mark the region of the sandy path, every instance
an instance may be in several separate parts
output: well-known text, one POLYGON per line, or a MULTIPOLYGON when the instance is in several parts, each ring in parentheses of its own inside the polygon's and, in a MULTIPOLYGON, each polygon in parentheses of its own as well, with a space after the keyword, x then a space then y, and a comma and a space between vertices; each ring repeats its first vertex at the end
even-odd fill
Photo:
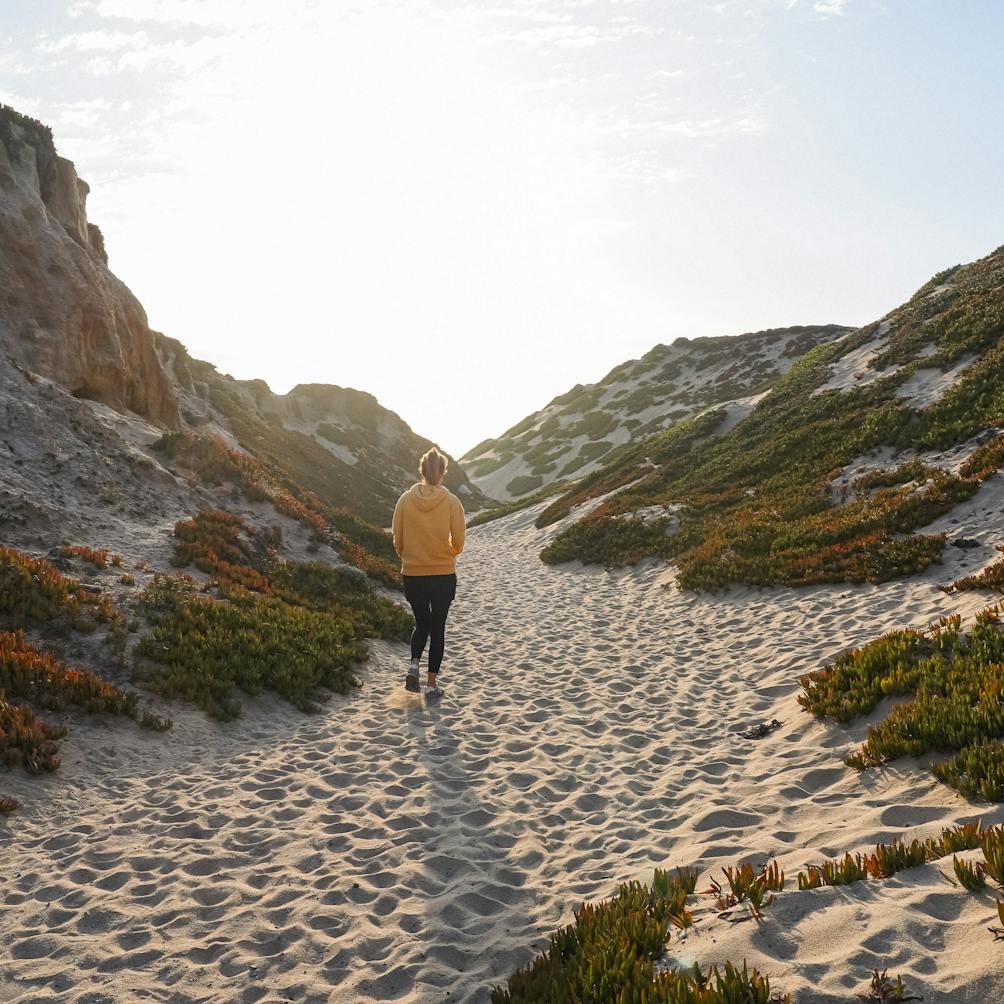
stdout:
MULTIPOLYGON (((60 776, 31 783, 12 773, 3 785, 28 806, 0 828, 4 854, 0 1000, 121 1001, 486 1001, 490 986, 526 959, 582 899, 607 896, 619 880, 649 876, 655 865, 698 864, 705 868, 776 854, 791 877, 807 861, 981 814, 912 764, 861 780, 842 767, 838 756, 864 732, 816 724, 796 708, 797 676, 836 651, 897 623, 922 624, 951 607, 971 614, 983 604, 979 597, 946 598, 934 588, 972 556, 949 552, 951 565, 920 579, 873 588, 734 592, 718 600, 677 593, 669 570, 652 565, 627 573, 547 568, 535 558, 542 540, 529 512, 471 531, 450 628, 442 705, 428 708, 403 692, 404 646, 376 645, 362 691, 309 718, 259 699, 242 722, 222 727, 182 708, 174 734, 162 738, 116 724, 74 730, 60 776), (776 715, 785 727, 758 744, 736 738, 737 730, 776 715)), ((763 926, 702 920, 693 936, 670 947, 683 961, 747 954, 802 1001, 845 1001, 875 964, 904 973, 929 1004, 988 1000, 1004 980, 1004 955, 983 929, 991 914, 991 897, 971 897, 949 884, 935 865, 884 885, 782 895, 763 926)), ((983 490, 950 529, 1000 540, 1000 508, 983 490)))

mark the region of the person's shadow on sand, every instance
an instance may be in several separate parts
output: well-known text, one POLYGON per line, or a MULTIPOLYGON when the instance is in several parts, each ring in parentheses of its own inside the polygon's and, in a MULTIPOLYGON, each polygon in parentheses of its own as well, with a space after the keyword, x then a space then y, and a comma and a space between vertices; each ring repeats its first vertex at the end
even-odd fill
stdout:
MULTIPOLYGON (((466 755, 450 725, 450 704, 425 705, 411 700, 404 707, 408 732, 427 779, 423 792, 428 806, 423 818, 434 834, 415 858, 417 897, 423 905, 423 920, 415 933, 422 946, 422 958, 408 973, 416 992, 427 992, 431 999, 485 1002, 493 985, 504 984, 511 971, 530 960, 537 931, 531 919, 532 890, 527 887, 528 874, 509 859, 509 851, 519 840, 498 821, 496 811, 479 797, 475 789, 484 762, 466 755)), ((396 970, 395 985, 379 986, 394 974, 388 973, 369 984, 368 992, 401 993, 401 969, 396 970)))

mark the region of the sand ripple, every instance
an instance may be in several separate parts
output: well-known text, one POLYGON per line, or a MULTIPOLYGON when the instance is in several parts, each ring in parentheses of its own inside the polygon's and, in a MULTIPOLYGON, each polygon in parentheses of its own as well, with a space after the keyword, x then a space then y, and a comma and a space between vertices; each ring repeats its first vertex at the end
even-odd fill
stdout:
MULTIPOLYGON (((733 592, 719 600, 678 594, 667 569, 649 565, 630 573, 547 568, 535 559, 544 535, 532 528, 532 512, 472 531, 451 626, 442 705, 427 708, 401 688, 405 648, 378 643, 365 673, 365 689, 308 718, 259 698, 243 721, 222 727, 180 708, 175 735, 149 738, 117 723, 73 730, 60 778, 5 783, 28 807, 5 824, 0 1001, 485 1001, 489 987, 530 956, 581 900, 603 897, 625 878, 648 877, 655 866, 695 864, 705 869, 775 855, 791 876, 808 861, 981 815, 912 764, 860 779, 842 767, 839 757, 864 731, 815 724, 795 706, 796 677, 828 656, 902 619, 919 626, 951 605, 967 613, 981 605, 977 597, 945 597, 933 587, 952 572, 882 587, 733 592), (759 743, 737 738, 746 725, 776 716, 784 726, 759 743)), ((781 895, 763 924, 726 925, 704 917, 688 940, 670 943, 681 962, 747 955, 803 1001, 845 1001, 874 964, 903 972, 929 1004, 984 1000, 1004 979, 1003 956, 983 929, 993 904, 951 885, 943 861, 881 883, 781 895)))

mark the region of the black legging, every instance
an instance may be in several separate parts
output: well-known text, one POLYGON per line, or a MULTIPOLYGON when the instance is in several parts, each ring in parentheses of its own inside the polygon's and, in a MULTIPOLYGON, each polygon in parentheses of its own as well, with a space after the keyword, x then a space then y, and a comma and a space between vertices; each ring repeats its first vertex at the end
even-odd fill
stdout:
POLYGON ((428 673, 438 673, 442 662, 445 642, 445 627, 449 609, 456 592, 457 578, 455 573, 446 575, 404 576, 405 595, 412 608, 416 623, 411 636, 411 657, 418 660, 423 653, 427 640, 431 639, 428 664, 428 673))

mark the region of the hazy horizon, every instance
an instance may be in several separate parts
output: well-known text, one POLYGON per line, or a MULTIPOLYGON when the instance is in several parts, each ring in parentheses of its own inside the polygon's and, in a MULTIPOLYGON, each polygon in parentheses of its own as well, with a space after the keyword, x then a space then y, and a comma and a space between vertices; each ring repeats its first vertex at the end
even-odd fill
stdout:
POLYGON ((0 99, 52 125, 57 146, 90 185, 89 217, 105 231, 111 266, 146 306, 152 324, 235 378, 262 378, 280 394, 298 383, 325 382, 364 390, 455 455, 503 431, 577 383, 595 382, 619 363, 680 336, 725 335, 796 324, 865 324, 902 302, 934 271, 983 256, 1004 242, 998 180, 1004 160, 1000 58, 1004 29, 997 4, 862 0, 676 0, 505 0, 488 6, 419 0, 332 6, 293 0, 282 8, 256 0, 22 0, 1 11, 0 99))

